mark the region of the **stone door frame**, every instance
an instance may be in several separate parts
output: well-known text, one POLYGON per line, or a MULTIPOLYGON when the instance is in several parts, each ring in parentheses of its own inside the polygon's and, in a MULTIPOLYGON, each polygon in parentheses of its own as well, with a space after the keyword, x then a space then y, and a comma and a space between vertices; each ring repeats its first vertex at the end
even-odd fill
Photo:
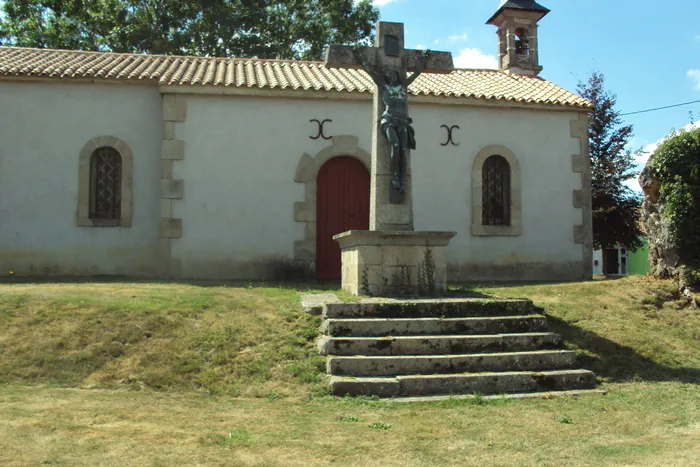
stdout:
POLYGON ((294 259, 312 265, 315 270, 316 254, 317 226, 317 177, 322 166, 330 159, 343 156, 355 158, 361 162, 371 174, 371 154, 358 147, 358 138, 354 136, 345 135, 332 137, 332 145, 324 148, 313 157, 306 153, 302 155, 296 170, 295 182, 305 184, 305 201, 294 203, 294 220, 305 224, 304 240, 294 241, 294 259))

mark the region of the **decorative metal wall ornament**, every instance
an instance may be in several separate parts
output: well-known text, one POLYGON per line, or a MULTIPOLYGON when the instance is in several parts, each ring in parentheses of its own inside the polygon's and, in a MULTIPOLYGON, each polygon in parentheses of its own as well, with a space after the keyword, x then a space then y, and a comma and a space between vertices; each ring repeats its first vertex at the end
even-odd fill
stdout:
POLYGON ((312 119, 311 118, 310 123, 314 123, 314 122, 318 124, 318 134, 315 136, 310 136, 310 139, 315 140, 322 138, 325 140, 329 140, 333 138, 325 136, 324 131, 324 125, 327 123, 332 123, 333 119, 326 119, 322 120, 316 119, 312 119))
POLYGON ((446 146, 450 144, 454 146, 459 146, 460 144, 461 143, 456 143, 453 139, 453 132, 456 128, 458 130, 461 128, 457 125, 453 125, 451 126, 445 125, 441 125, 441 128, 445 128, 447 131, 447 140, 445 143, 441 143, 442 146, 446 146))

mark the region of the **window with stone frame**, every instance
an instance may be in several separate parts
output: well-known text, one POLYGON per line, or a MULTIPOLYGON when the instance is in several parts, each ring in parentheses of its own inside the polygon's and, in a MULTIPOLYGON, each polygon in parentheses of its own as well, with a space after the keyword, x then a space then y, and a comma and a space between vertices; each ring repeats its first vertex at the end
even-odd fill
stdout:
POLYGON ((131 149, 124 141, 112 136, 99 136, 87 142, 83 147, 79 155, 78 172, 77 223, 78 227, 113 227, 130 228, 133 224, 132 199, 134 168, 134 158, 131 149))
POLYGON ((494 155, 487 158, 483 165, 482 174, 482 225, 501 226, 509 226, 511 223, 511 170, 510 165, 506 159, 499 155, 494 155))
POLYGON ((118 222, 121 216, 122 188, 122 157, 116 149, 109 147, 101 147, 94 151, 90 159, 90 187, 89 218, 94 220, 118 222))

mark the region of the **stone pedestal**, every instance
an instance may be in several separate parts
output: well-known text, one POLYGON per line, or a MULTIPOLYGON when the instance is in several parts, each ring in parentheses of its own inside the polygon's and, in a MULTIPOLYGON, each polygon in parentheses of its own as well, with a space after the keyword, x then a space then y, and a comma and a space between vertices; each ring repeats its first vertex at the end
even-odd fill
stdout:
POLYGON ((355 295, 374 296, 431 296, 443 294, 446 290, 446 262, 445 249, 456 233, 450 232, 379 231, 349 231, 333 236, 342 249, 342 288, 355 295))

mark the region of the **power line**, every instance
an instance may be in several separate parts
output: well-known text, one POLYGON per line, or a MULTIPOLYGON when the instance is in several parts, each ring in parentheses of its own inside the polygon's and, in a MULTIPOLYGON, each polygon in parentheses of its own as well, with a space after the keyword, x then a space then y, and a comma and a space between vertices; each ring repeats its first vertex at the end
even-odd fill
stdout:
POLYGON ((656 108, 639 111, 622 114, 619 116, 625 116, 646 113, 661 110, 678 107, 697 103, 700 103, 700 100, 695 100, 697 101, 692 101, 673 105, 656 108))

